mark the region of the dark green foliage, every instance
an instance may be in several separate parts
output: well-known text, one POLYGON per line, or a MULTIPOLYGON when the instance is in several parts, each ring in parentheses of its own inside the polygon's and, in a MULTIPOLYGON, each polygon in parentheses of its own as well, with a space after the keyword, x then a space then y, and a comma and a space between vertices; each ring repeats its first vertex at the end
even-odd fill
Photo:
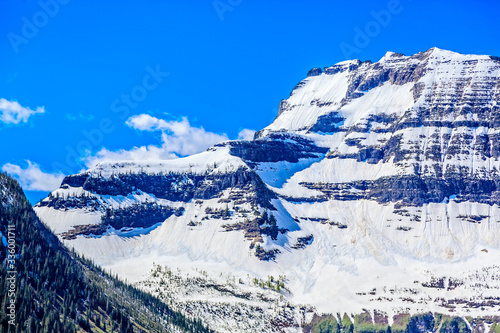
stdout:
POLYGON ((471 331, 463 319, 458 317, 452 317, 440 314, 436 314, 435 317, 434 331, 441 333, 467 333, 471 332, 471 331))
POLYGON ((49 194, 49 200, 44 201, 40 201, 37 205, 42 207, 47 206, 56 209, 68 209, 85 208, 89 210, 96 211, 101 209, 102 205, 96 197, 91 196, 84 194, 77 195, 73 195, 66 197, 59 196, 58 193, 55 197, 51 194, 49 194))
POLYGON ((406 330, 409 333, 425 332, 432 331, 435 322, 432 313, 428 313, 424 314, 421 314, 412 316, 409 320, 406 330))
POLYGON ((391 326, 391 332, 394 333, 405 333, 409 324, 411 316, 408 314, 397 314, 393 316, 393 323, 391 326))
MULTIPOLYGON (((167 325, 175 325, 187 332, 209 332, 199 321, 190 319, 181 314, 170 309, 167 305, 151 295, 138 290, 107 274, 91 262, 67 250, 49 230, 38 220, 17 182, 3 174, 0 174, 0 230, 4 236, 8 238, 8 225, 14 225, 16 250, 17 257, 14 268, 16 272, 15 303, 16 312, 15 325, 9 325, 5 310, 10 297, 8 292, 7 277, 11 276, 5 264, 0 265, 0 303, 2 307, 0 314, 0 332, 100 332, 97 327, 113 328, 113 332, 163 332, 168 331, 167 325)), ((6 263, 7 248, 0 242, 0 262, 6 263)))
POLYGON ((379 323, 376 321, 373 323, 371 314, 366 311, 360 314, 359 314, 354 317, 354 331, 359 333, 363 332, 378 333, 389 332, 390 328, 387 324, 379 323))
POLYGON ((489 333, 500 333, 500 323, 498 323, 494 322, 490 327, 489 333))
MULTIPOLYGON (((354 316, 354 323, 352 323, 348 315, 344 313, 342 319, 338 313, 338 322, 333 315, 314 316, 312 322, 304 327, 304 332, 313 333, 333 332, 352 333, 360 333, 364 332, 377 333, 387 333, 391 332, 406 333, 426 333, 430 332, 439 333, 471 333, 471 330, 465 321, 459 317, 453 317, 436 313, 437 314, 428 313, 411 316, 405 313, 394 315, 392 327, 388 325, 388 319, 385 313, 374 311, 374 318, 367 310, 354 316)), ((468 319, 472 326, 476 326, 482 328, 485 322, 492 323, 489 333, 500 333, 500 321, 499 317, 486 317, 482 318, 470 318, 468 319)), ((474 332, 479 331, 483 331, 474 329, 474 332)))
POLYGON ((354 326, 348 315, 345 312, 342 318, 342 331, 348 333, 352 333, 354 329, 354 326))
POLYGON ((328 316, 327 318, 324 318, 315 324, 316 325, 312 328, 311 333, 338 333, 339 331, 339 326, 336 319, 332 316, 328 316))
POLYGON ((225 220, 230 219, 231 215, 231 213, 227 205, 225 209, 218 208, 220 209, 214 209, 210 207, 208 207, 205 209, 205 213, 208 215, 210 215, 210 217, 207 216, 206 218, 219 219, 223 219, 225 220))
POLYGON ((268 235, 274 240, 276 240, 280 231, 279 227, 277 225, 277 221, 274 215, 272 214, 268 214, 267 210, 265 210, 262 215, 262 216, 257 219, 257 223, 262 226, 261 233, 267 235, 268 235))
POLYGON ((222 217, 223 219, 227 219, 230 218, 231 215, 229 209, 227 205, 224 210, 222 212, 222 217))

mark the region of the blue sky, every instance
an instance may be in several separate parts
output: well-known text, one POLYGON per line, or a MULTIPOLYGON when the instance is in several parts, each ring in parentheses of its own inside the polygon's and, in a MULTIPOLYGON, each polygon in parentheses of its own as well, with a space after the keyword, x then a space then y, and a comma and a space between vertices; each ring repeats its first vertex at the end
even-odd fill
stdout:
POLYGON ((75 173, 100 160, 130 158, 172 158, 200 151, 216 141, 248 136, 251 130, 259 130, 271 122, 277 114, 279 101, 288 96, 292 88, 314 67, 324 67, 349 58, 378 61, 388 50, 411 55, 435 46, 463 53, 500 55, 498 25, 499 1, 436 1, 416 0, 364 1, 288 1, 230 0, 156 1, 2 0, 0 4, 0 139, 0 167, 19 179, 31 201, 36 202, 56 186, 64 174, 75 173))

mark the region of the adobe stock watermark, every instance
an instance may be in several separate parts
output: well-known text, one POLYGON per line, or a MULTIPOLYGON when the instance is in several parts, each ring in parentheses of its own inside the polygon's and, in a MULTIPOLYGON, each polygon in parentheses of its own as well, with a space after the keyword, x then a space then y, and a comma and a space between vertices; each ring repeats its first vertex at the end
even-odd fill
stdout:
POLYGON ((7 316, 9 325, 15 325, 16 319, 16 301, 17 281, 16 258, 16 254, 15 225, 9 223, 7 231, 7 279, 6 277, 7 285, 6 283, 7 291, 7 297, 5 313, 7 316))
POLYGON ((19 52, 19 46, 26 44, 32 39, 36 37, 39 32, 39 30, 48 24, 51 18, 55 17, 59 12, 61 5, 67 5, 71 0, 41 0, 37 2, 40 9, 34 13, 30 19, 25 16, 21 18, 23 24, 19 34, 10 31, 7 36, 11 46, 16 54, 19 52))
POLYGON ((371 43, 371 41, 379 35, 385 27, 389 25, 394 17, 402 12, 404 8, 400 0, 389 0, 385 8, 378 11, 372 10, 370 11, 370 15, 373 19, 369 21, 361 28, 355 25, 354 30, 355 34, 353 39, 352 44, 344 42, 340 43, 339 46, 346 60, 351 59, 353 54, 358 54, 371 43))
POLYGON ((244 1, 242 0, 213 0, 212 4, 221 22, 222 21, 224 20, 224 16, 226 12, 231 12, 244 1))
MULTIPOLYGON (((98 127, 88 130, 84 129, 81 132, 84 138, 77 143, 76 147, 66 146, 66 153, 65 164, 53 161, 52 166, 55 170, 59 170, 66 174, 74 173, 74 169, 83 166, 81 157, 86 155, 88 152, 92 152, 94 148, 98 148, 103 142, 105 136, 110 134, 117 128, 111 118, 104 118, 99 121, 98 127)), ((170 73, 160 71, 160 65, 156 65, 154 69, 148 65, 145 69, 147 73, 143 78, 140 84, 133 87, 129 93, 123 93, 120 97, 113 100, 110 107, 112 112, 118 114, 121 120, 127 119, 130 114, 130 110, 138 107, 140 102, 144 101, 150 92, 159 86, 170 73)))

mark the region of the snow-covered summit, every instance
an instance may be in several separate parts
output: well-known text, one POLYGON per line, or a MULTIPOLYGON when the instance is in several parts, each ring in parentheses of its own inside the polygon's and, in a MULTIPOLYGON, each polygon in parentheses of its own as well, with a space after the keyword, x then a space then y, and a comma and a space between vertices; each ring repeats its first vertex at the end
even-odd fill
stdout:
POLYGON ((103 177, 108 178, 113 175, 132 173, 187 173, 202 174, 209 173, 213 174, 222 173, 233 172, 241 168, 248 169, 246 163, 238 157, 229 154, 229 148, 222 143, 217 147, 211 148, 206 151, 193 155, 177 159, 146 161, 125 161, 101 162, 90 169, 82 172, 81 174, 99 175, 103 177))
POLYGON ((262 136, 274 131, 285 131, 307 133, 321 118, 334 112, 344 117, 346 121, 339 127, 347 130, 351 126, 362 121, 372 115, 383 114, 394 114, 399 117, 409 110, 416 111, 423 107, 429 108, 440 107, 446 99, 458 98, 458 106, 465 104, 469 97, 478 96, 477 87, 482 84, 491 86, 485 87, 491 93, 487 97, 491 103, 498 95, 499 87, 495 85, 500 69, 500 62, 494 57, 482 55, 465 55, 432 47, 427 51, 408 56, 388 51, 378 62, 344 61, 322 70, 320 74, 308 77, 299 83, 288 98, 281 102, 279 116, 258 135, 262 136), (431 93, 436 98, 432 101, 426 101, 431 93))
POLYGON ((40 217, 70 246, 130 279, 139 280, 152 263, 165 263, 185 271, 199 269, 213 276, 230 273, 239 277, 288 276, 289 293, 282 294, 290 301, 312 305, 324 312, 379 310, 392 314, 401 312, 446 311, 453 302, 457 314, 484 313, 494 313, 500 309, 500 302, 487 303, 489 298, 498 296, 500 288, 494 277, 498 269, 489 265, 500 259, 500 62, 492 56, 465 55, 435 48, 410 56, 389 52, 378 62, 345 61, 323 69, 315 68, 292 91, 288 99, 281 101, 278 117, 251 141, 239 140, 220 143, 203 153, 176 160, 103 163, 85 172, 67 177, 60 188, 34 208, 40 217), (485 294, 478 286, 481 282, 491 286, 485 294))

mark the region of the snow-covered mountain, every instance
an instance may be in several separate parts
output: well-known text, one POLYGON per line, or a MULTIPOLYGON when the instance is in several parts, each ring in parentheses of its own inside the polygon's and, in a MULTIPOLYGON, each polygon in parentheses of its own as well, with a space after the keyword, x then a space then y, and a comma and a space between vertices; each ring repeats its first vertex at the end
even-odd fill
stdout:
MULTIPOLYGON (((35 207, 37 214, 66 244, 127 279, 150 287, 155 292, 149 272, 155 262, 176 269, 188 279, 195 277, 211 279, 222 285, 236 279, 231 293, 207 292, 203 302, 240 304, 249 307, 258 303, 254 298, 233 296, 262 289, 259 281, 280 280, 263 286, 265 290, 276 289, 289 308, 286 327, 295 331, 312 317, 294 305, 304 304, 317 313, 359 313, 363 309, 386 312, 389 323, 396 314, 433 311, 476 316, 496 314, 500 309, 500 154, 500 59, 492 56, 464 55, 435 48, 410 56, 389 52, 378 62, 345 61, 324 69, 314 68, 293 90, 288 99, 281 101, 278 117, 267 127, 256 133, 254 140, 222 142, 202 153, 177 160, 137 162, 103 163, 79 174, 66 177, 60 187, 35 207)), ((184 292, 177 300, 187 312, 190 302, 200 302, 200 295, 184 292)), ((278 318, 281 310, 270 307, 269 318, 278 318)), ((205 319, 213 325, 224 325, 207 315, 205 319)))

